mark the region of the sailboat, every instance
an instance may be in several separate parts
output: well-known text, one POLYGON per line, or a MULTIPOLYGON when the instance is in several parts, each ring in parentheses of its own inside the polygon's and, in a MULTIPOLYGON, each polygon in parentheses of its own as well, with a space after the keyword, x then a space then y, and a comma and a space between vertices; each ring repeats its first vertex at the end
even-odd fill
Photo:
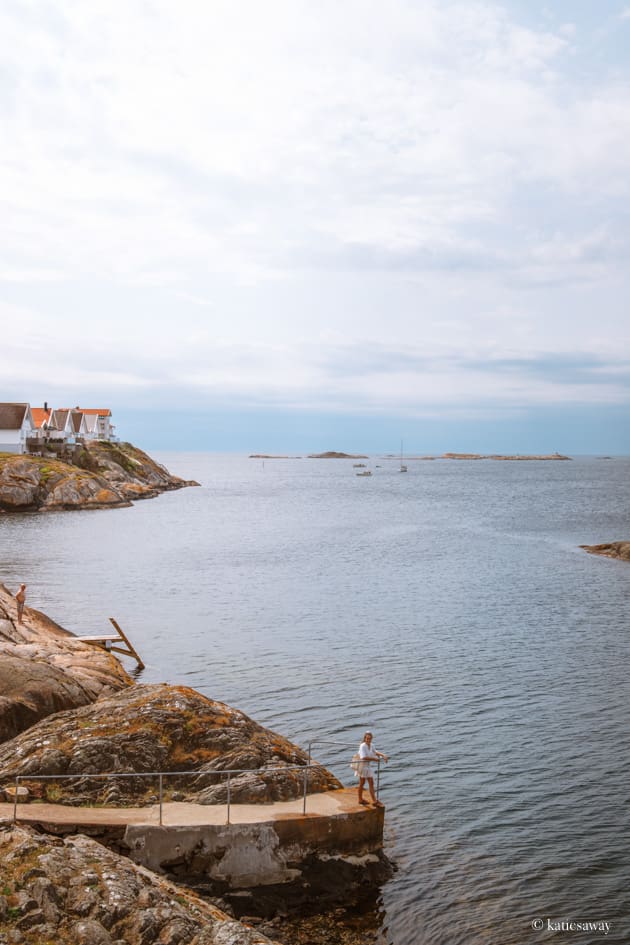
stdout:
POLYGON ((406 473, 407 471, 407 467, 403 462, 403 442, 401 441, 400 463, 400 470, 398 470, 402 473, 406 473))

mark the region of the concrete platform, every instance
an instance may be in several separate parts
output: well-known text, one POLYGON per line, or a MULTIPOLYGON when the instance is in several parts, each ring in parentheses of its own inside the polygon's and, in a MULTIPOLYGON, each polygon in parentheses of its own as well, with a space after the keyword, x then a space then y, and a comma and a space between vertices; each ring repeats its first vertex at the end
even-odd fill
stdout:
MULTIPOLYGON (((188 874, 203 875, 227 884, 231 889, 291 882, 301 875, 301 864, 316 858, 329 862, 343 860, 355 864, 378 859, 383 840, 384 808, 359 806, 356 787, 307 796, 306 815, 303 811, 303 799, 265 804, 232 804, 228 825, 226 805, 203 805, 187 802, 170 802, 163 804, 161 825, 158 805, 141 808, 85 808, 33 802, 17 804, 17 823, 37 825, 51 833, 63 835, 86 832, 110 846, 116 844, 136 862, 157 872, 181 869, 188 874)), ((13 804, 4 803, 0 805, 0 821, 12 823, 14 814, 13 804)))
MULTIPOLYGON (((362 815, 373 809, 358 805, 356 787, 306 796, 306 814, 303 813, 303 798, 289 801, 260 804, 230 804, 230 824, 251 824, 303 817, 327 817, 355 812, 362 815)), ((159 804, 139 808, 129 807, 81 807, 37 802, 25 803, 20 802, 17 806, 17 820, 21 823, 45 823, 65 825, 123 826, 129 824, 159 825, 159 804)), ((190 826, 223 825, 227 823, 227 805, 203 805, 190 802, 165 802, 162 807, 162 826, 190 826)), ((0 822, 13 822, 14 808, 13 803, 0 803, 0 822)))

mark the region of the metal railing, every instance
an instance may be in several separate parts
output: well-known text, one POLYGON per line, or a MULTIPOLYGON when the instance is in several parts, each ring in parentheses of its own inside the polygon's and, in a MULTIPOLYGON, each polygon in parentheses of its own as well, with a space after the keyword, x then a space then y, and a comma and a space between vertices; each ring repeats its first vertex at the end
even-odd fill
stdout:
MULTIPOLYGON (((276 774, 297 770, 303 772, 302 797, 302 813, 306 814, 309 772, 313 769, 321 769, 326 770, 324 765, 310 760, 304 765, 283 766, 249 769, 225 769, 213 771, 196 770, 198 771, 140 772, 119 772, 43 775, 28 774, 15 776, 15 790, 13 806, 13 822, 17 824, 17 812, 20 782, 76 780, 99 780, 145 778, 158 779, 158 793, 159 825, 163 826, 164 788, 164 779, 170 777, 182 777, 227 776, 226 824, 230 824, 232 776, 252 773, 263 774, 276 774)), ((208 806, 222 806, 213 804, 208 806)))
MULTIPOLYGON (((232 792, 232 777, 246 774, 277 774, 292 771, 299 771, 303 773, 302 786, 302 814, 306 815, 309 776, 312 769, 327 770, 324 764, 312 761, 312 750, 314 745, 329 745, 348 750, 348 743, 324 738, 319 738, 308 741, 307 764, 287 766, 273 766, 260 768, 183 771, 118 772, 45 775, 27 774, 15 776, 15 793, 13 803, 13 823, 17 822, 17 811, 20 782, 41 781, 84 780, 101 780, 105 781, 118 779, 151 778, 158 780, 158 799, 159 825, 163 827, 164 803, 164 779, 174 777, 193 777, 198 778, 227 776, 226 796, 226 824, 231 824, 232 792)), ((377 765, 375 790, 376 798, 380 797, 381 759, 371 759, 377 765)), ((208 806, 217 807, 223 805, 213 804, 208 806)))

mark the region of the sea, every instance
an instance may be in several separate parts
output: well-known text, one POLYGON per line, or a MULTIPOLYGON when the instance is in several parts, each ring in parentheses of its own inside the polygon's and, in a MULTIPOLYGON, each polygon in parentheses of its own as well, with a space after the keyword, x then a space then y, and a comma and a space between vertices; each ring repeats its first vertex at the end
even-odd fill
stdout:
POLYGON ((407 460, 408 473, 401 473, 396 456, 372 456, 363 461, 373 475, 357 477, 356 460, 295 458, 259 459, 237 454, 157 454, 171 472, 201 484, 120 509, 0 517, 0 580, 15 591, 22 580, 28 584, 28 602, 77 634, 105 632, 115 616, 146 662, 140 681, 185 684, 235 707, 307 748, 346 784, 354 783, 350 760, 366 729, 373 730, 375 747, 391 756, 381 775, 381 797, 386 806, 386 852, 398 867, 378 900, 376 941, 388 945, 523 945, 544 941, 630 943, 630 737, 629 732, 630 564, 587 554, 579 545, 630 539, 630 458, 576 457, 569 461, 407 460))

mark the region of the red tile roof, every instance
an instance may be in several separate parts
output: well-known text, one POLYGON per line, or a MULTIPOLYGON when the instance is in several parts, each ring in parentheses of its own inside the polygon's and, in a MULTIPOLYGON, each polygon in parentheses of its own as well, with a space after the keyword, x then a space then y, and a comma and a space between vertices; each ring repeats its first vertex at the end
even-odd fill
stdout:
POLYGON ((50 408, 46 410, 43 408, 32 407, 31 409, 34 425, 37 428, 41 428, 44 423, 49 421, 52 413, 50 408))

